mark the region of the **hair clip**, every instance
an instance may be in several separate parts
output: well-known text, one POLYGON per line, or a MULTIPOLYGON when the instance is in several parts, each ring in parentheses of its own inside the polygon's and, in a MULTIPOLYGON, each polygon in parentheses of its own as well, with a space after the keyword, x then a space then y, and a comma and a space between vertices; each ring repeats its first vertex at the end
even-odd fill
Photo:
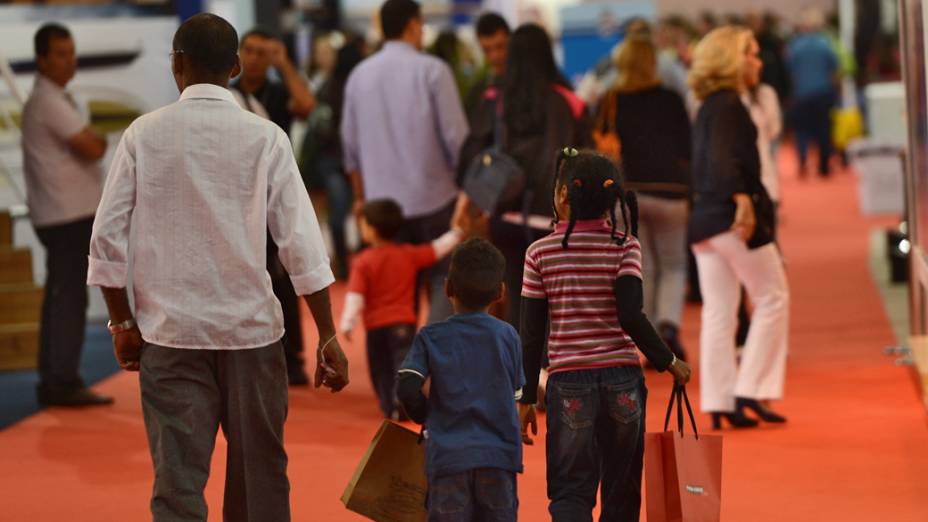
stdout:
POLYGON ((571 182, 577 187, 582 187, 582 181, 579 179, 575 179, 571 182))
POLYGON ((577 149, 570 147, 565 147, 563 150, 563 154, 567 157, 575 157, 579 155, 579 151, 577 149))
POLYGON ((605 188, 607 189, 612 186, 615 182, 613 179, 606 179, 603 184, 603 188, 605 188))

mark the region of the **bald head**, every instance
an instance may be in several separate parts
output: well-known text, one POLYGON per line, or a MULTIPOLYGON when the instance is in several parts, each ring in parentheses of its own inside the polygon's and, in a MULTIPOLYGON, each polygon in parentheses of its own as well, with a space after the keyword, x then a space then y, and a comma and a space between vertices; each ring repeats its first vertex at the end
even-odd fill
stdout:
POLYGON ((175 34, 173 41, 174 52, 182 54, 186 62, 198 72, 204 74, 228 77, 237 64, 238 38, 236 31, 227 21, 220 17, 209 13, 203 13, 191 17, 180 26, 175 34))

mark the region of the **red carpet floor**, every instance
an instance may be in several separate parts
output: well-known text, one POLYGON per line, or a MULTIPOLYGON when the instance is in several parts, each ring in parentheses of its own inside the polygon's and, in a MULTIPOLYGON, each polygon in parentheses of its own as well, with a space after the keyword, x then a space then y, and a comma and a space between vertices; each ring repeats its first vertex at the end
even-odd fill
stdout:
MULTIPOLYGON (((789 425, 736 433, 725 431, 723 518, 725 522, 861 521, 928 522, 928 433, 925 410, 918 400, 909 370, 896 367, 880 348, 895 341, 867 267, 868 236, 872 227, 889 223, 885 220, 865 220, 859 216, 854 178, 844 173, 834 179, 801 181, 792 176, 786 180, 782 237, 792 292, 791 351, 786 399, 779 407, 790 419, 789 425)), ((89 411, 47 410, 0 433, 0 521, 138 521, 147 519, 152 475, 140 410, 137 375, 123 373, 98 385, 99 391, 117 396, 115 407, 89 411)), ((348 521, 361 519, 345 510, 337 499, 380 421, 367 376, 361 343, 346 345, 352 363, 353 383, 340 395, 301 389, 292 391, 287 432, 294 521, 348 521)), ((521 520, 546 521, 543 444, 526 449, 526 474, 520 478, 521 520)), ((657 431, 671 384, 666 375, 648 374, 650 396, 648 426, 657 431)), ((211 510, 210 520, 220 520, 224 446, 220 436, 207 495, 211 510)), ((687 310, 683 333, 692 352, 697 349, 698 309, 692 306, 687 310)), ((336 289, 338 309, 342 288, 336 289)), ((795 164, 787 155, 783 165, 795 164)), ((699 419, 705 429, 708 418, 699 419)))

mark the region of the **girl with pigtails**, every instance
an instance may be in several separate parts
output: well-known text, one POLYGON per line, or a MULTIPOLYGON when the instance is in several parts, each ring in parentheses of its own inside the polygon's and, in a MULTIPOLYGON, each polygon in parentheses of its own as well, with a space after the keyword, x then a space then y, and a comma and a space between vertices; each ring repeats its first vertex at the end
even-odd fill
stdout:
POLYGON ((547 340, 550 375, 546 394, 547 420, 547 475, 549 507, 553 522, 590 520, 601 488, 601 522, 634 521, 639 520, 647 391, 638 354, 639 349, 659 371, 668 370, 678 383, 685 384, 690 378, 690 366, 675 357, 643 313, 640 245, 637 239, 637 203, 634 193, 625 190, 614 162, 596 153, 567 148, 558 152, 553 197, 555 232, 529 246, 525 257, 522 293, 521 332, 526 383, 519 405, 524 444, 533 444, 528 430, 537 435, 534 390, 547 340), (615 211, 620 208, 622 231, 615 211))

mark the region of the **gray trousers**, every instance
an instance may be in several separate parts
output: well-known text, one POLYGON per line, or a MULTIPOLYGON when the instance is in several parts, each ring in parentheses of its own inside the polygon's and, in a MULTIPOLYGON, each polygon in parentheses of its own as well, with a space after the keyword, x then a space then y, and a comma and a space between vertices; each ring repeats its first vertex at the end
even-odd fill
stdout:
POLYGON ((203 521, 207 520, 207 507, 203 493, 210 473, 210 464, 218 428, 222 428, 228 446, 223 509, 223 519, 228 522, 245 521, 277 522, 290 520, 289 483, 286 472, 288 462, 283 442, 283 432, 288 406, 287 374, 283 349, 279 342, 263 348, 240 350, 198 350, 169 348, 147 344, 142 352, 140 374, 142 409, 155 472, 151 509, 154 522, 203 521))
POLYGON ((671 199, 655 197, 642 194, 638 197, 639 211, 639 240, 642 246, 644 306, 645 313, 656 324, 667 322, 679 327, 681 321, 687 278, 687 248, 686 241, 688 210, 688 202, 684 199, 671 199))

